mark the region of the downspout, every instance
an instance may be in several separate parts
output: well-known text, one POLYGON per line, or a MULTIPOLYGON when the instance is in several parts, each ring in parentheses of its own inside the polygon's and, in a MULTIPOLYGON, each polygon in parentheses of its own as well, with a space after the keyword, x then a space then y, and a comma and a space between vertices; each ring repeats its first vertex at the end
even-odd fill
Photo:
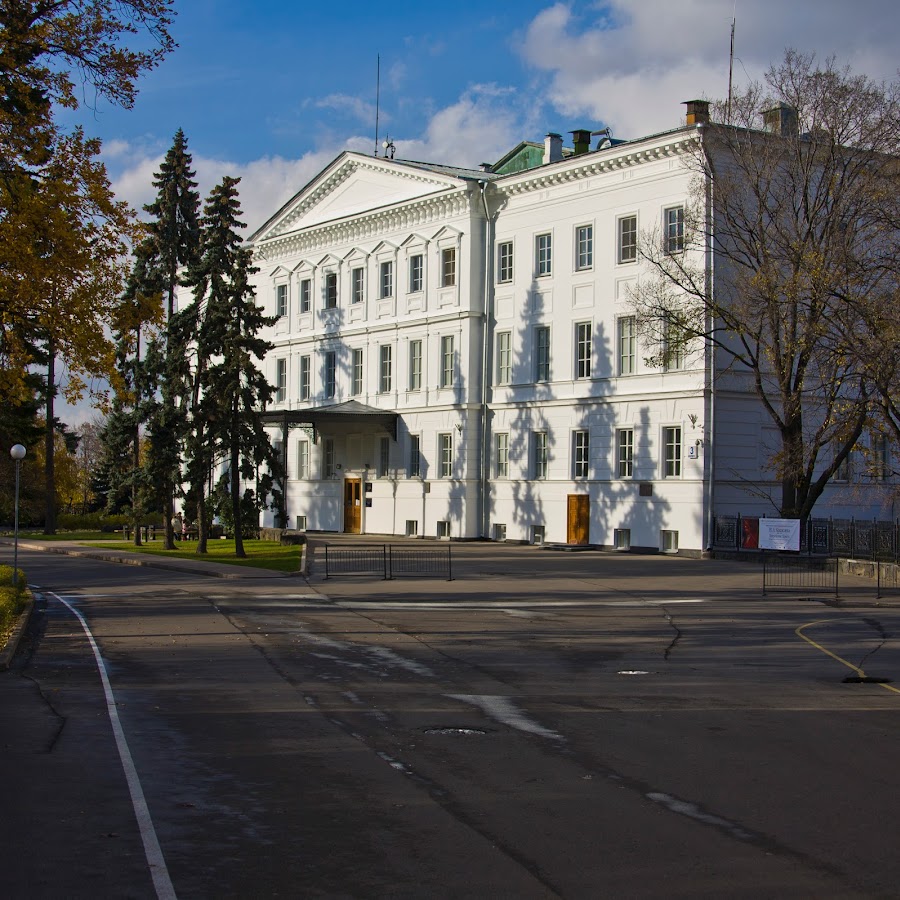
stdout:
POLYGON ((478 181, 484 213, 484 300, 482 341, 483 345, 481 376, 481 436, 480 459, 479 517, 482 538, 487 538, 489 531, 490 505, 488 501, 490 452, 488 402, 491 367, 491 359, 493 311, 492 271, 493 261, 493 221, 490 215, 486 197, 487 181, 478 181))
MULTIPOLYGON (((708 337, 705 358, 705 411, 706 437, 704 443, 704 460, 706 472, 705 499, 706 514, 704 548, 706 554, 711 555, 714 543, 715 529, 714 501, 715 495, 715 457, 717 446, 715 431, 715 411, 716 349, 715 342, 708 337)), ((704 139, 704 124, 698 127, 699 139, 709 167, 710 176, 706 179, 705 192, 705 288, 706 296, 711 298, 714 287, 714 248, 713 243, 714 221, 714 164, 704 139)), ((707 307, 704 326, 709 336, 715 323, 707 307)))

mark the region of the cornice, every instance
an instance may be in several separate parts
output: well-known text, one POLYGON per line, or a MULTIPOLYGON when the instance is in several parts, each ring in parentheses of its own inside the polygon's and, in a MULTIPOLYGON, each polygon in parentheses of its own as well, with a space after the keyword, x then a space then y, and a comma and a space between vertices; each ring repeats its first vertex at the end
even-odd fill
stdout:
POLYGON ((473 213, 477 209, 473 197, 464 186, 447 193, 412 199, 396 206, 359 214, 343 219, 313 225, 303 230, 257 241, 253 247, 254 257, 272 262, 297 253, 307 254, 321 250, 330 250, 342 244, 357 244, 394 235, 399 231, 413 230, 436 223, 446 224, 447 218, 473 213))
POLYGON ((681 135, 665 142, 639 148, 632 145, 623 145, 619 152, 609 151, 597 152, 569 158, 553 166, 544 166, 511 176, 509 180, 502 179, 495 183, 497 191, 512 196, 533 192, 594 176, 607 174, 645 164, 684 155, 688 152, 688 148, 696 143, 696 134, 681 135))

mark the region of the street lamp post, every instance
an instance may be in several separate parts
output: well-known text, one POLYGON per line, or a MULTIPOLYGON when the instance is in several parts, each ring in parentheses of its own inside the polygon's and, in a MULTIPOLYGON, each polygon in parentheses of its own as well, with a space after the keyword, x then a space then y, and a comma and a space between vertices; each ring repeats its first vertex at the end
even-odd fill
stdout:
POLYGON ((26 448, 20 444, 15 444, 10 449, 10 455, 15 462, 15 488, 14 511, 14 551, 13 584, 14 589, 18 590, 18 539, 19 517, 19 495, 20 473, 21 462, 24 458, 26 454, 26 448))

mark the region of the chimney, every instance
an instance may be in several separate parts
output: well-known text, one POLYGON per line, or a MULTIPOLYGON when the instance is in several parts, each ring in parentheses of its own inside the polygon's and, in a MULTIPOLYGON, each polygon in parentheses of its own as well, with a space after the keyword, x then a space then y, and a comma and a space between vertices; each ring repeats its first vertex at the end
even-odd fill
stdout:
POLYGON ((798 135, 798 118, 796 109, 785 103, 781 102, 770 109, 763 111, 764 128, 767 132, 785 137, 798 135))
POLYGON ((559 161, 563 158, 562 147, 562 136, 556 133, 549 133, 545 136, 543 159, 543 164, 559 161))
POLYGON ((706 124, 710 123, 709 102, 704 100, 693 100, 689 101, 683 101, 687 108, 686 115, 686 125, 691 126, 706 124))
POLYGON ((574 152, 575 156, 583 154, 589 151, 590 147, 591 131, 586 129, 577 129, 570 132, 573 136, 574 152))

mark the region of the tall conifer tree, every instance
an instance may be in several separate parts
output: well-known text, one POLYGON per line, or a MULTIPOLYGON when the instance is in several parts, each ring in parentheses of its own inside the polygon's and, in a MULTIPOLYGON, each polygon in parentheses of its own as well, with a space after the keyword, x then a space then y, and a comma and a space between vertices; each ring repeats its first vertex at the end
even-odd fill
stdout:
POLYGON ((194 276, 195 306, 206 305, 197 330, 198 356, 195 393, 195 415, 192 429, 191 484, 198 503, 200 538, 197 552, 205 552, 208 529, 205 488, 215 459, 228 460, 229 486, 237 556, 244 557, 240 480, 251 477, 262 464, 273 470, 280 464, 258 415, 271 398, 272 389, 257 365, 272 345, 258 336, 259 329, 274 322, 256 304, 249 278, 257 270, 252 266, 250 250, 243 246, 239 230, 246 226, 241 222, 237 186, 239 179, 226 177, 211 193, 205 207, 202 229, 201 259, 194 276))
POLYGON ((152 217, 148 225, 151 262, 162 291, 167 314, 167 326, 164 338, 155 342, 149 357, 155 370, 160 392, 148 423, 153 452, 150 461, 150 481, 158 487, 164 512, 165 549, 174 549, 173 515, 175 493, 181 481, 181 453, 188 406, 187 385, 189 378, 188 347, 191 337, 175 321, 175 303, 181 272, 197 269, 200 240, 200 199, 184 132, 179 129, 153 183, 158 192, 155 201, 144 208, 152 217))

